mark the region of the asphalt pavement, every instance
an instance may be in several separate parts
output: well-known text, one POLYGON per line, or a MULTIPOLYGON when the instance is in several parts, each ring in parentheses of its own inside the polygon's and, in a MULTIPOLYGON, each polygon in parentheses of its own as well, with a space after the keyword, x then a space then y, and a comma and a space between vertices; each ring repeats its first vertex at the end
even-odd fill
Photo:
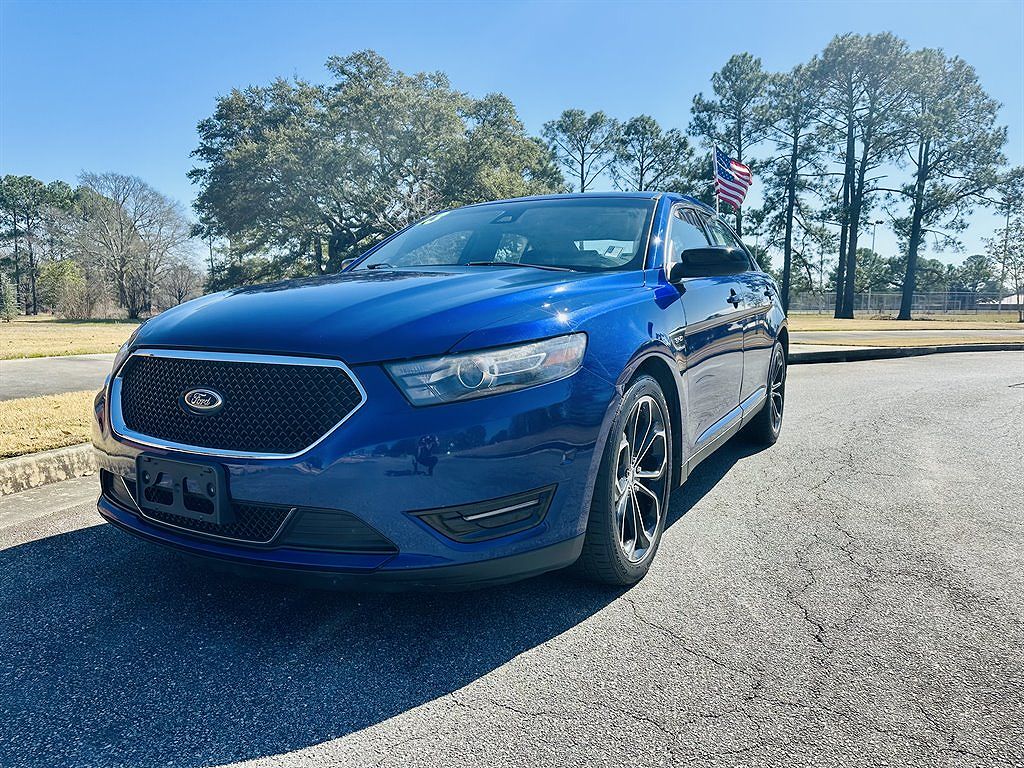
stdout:
POLYGON ((82 355, 6 360, 0 361, 0 401, 26 397, 99 389, 110 371, 115 354, 82 355))
POLYGON ((792 368, 783 436, 775 447, 759 451, 735 440, 705 462, 672 499, 670 525, 650 576, 630 590, 610 590, 557 574, 473 594, 354 595, 305 591, 218 575, 101 524, 91 503, 96 478, 71 481, 0 500, 0 761, 5 768, 65 766, 513 766, 992 766, 1024 762, 1024 354, 1004 351, 792 368))

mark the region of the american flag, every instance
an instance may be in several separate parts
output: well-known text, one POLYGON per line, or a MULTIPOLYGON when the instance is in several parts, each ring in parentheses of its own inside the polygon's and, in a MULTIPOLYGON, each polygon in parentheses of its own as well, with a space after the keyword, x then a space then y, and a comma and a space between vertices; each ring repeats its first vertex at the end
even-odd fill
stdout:
POLYGON ((719 149, 715 148, 715 158, 714 181, 717 198, 739 209, 752 180, 752 175, 749 167, 729 157, 719 149))

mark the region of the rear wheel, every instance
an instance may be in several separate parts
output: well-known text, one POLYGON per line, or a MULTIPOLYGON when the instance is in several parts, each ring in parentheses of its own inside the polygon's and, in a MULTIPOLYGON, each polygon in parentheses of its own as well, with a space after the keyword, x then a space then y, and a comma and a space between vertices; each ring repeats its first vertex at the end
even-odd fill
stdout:
POLYGON ((671 423, 665 398, 656 380, 649 376, 641 376, 630 385, 624 396, 608 437, 595 487, 584 545, 579 567, 587 577, 607 584, 628 585, 636 583, 647 573, 657 551, 665 524, 670 488, 672 453, 671 423))
POLYGON ((768 373, 766 402, 761 410, 747 426, 745 432, 751 441, 763 445, 772 445, 777 441, 781 430, 785 401, 785 388, 787 372, 787 364, 783 345, 777 341, 774 347, 768 373))

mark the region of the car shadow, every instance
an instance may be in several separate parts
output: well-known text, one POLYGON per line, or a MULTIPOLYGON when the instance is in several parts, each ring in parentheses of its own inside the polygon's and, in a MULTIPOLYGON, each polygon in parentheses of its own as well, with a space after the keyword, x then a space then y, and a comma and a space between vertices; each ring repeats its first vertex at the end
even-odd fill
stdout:
MULTIPOLYGON (((516 584, 461 594, 349 594, 304 590, 220 574, 123 534, 106 524, 32 541, 0 553, 0 766, 48 767, 56 765, 211 765, 280 754, 341 737, 457 690, 523 653, 579 624, 616 599, 624 591, 581 582, 566 574, 551 574, 516 584)), ((669 523, 677 521, 740 459, 753 451, 728 445, 702 464, 671 500, 669 523)))
POLYGON ((705 496, 729 471, 738 461, 764 451, 766 447, 746 440, 741 436, 729 441, 697 466, 689 476, 685 484, 674 492, 670 500, 666 527, 672 526, 705 496))

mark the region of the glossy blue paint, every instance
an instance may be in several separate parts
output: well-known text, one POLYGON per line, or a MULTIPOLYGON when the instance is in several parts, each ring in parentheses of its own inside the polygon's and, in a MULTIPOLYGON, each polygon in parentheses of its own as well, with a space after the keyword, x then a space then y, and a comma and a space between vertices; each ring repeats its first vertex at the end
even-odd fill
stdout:
MULTIPOLYGON (((223 459, 233 499, 344 510, 367 522, 396 544, 399 553, 385 556, 252 548, 168 531, 101 497, 98 509, 107 520, 140 536, 197 554, 248 564, 310 570, 383 581, 390 576, 426 583, 457 573, 458 583, 474 581, 472 566, 488 566, 480 580, 512 577, 566 565, 578 554, 604 441, 624 387, 639 368, 658 371, 674 390, 668 400, 676 405, 678 477, 684 480, 689 460, 739 408, 740 401, 764 386, 771 349, 785 324, 772 279, 754 266, 744 275, 667 282, 665 269, 673 257, 667 245, 676 209, 713 218, 713 212, 693 199, 673 194, 633 193, 655 204, 644 270, 593 273, 453 266, 381 271, 349 269, 339 275, 232 290, 198 299, 154 317, 138 333, 132 348, 178 348, 336 358, 346 363, 367 392, 365 405, 328 438, 294 459, 223 459), (383 362, 519 343, 572 332, 586 333, 588 344, 581 370, 568 378, 519 391, 429 407, 412 407, 385 372, 383 362), (558 487, 546 518, 534 528, 476 544, 455 543, 409 512, 478 502, 551 485, 558 487), (437 439, 437 464, 430 476, 410 469, 417 442, 426 435, 437 439)), ((105 390, 97 396, 93 438, 102 468, 133 481, 136 456, 142 451, 189 460, 189 453, 144 447, 112 434, 105 390)))

